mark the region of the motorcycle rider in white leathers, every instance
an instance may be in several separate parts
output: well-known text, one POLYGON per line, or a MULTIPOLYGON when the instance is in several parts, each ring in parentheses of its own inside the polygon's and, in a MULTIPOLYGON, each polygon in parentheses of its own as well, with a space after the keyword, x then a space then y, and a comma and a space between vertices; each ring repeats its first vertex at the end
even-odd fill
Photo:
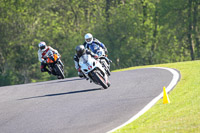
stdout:
MULTIPOLYGON (((60 56, 60 55, 57 50, 56 50, 49 46, 47 46, 45 42, 41 42, 37 45, 39 46, 38 54, 38 58, 41 63, 41 72, 49 72, 47 73, 51 74, 51 72, 50 70, 46 68, 47 64, 45 59, 43 59, 48 57, 52 59, 51 60, 55 61, 54 60, 53 54, 57 54, 59 58, 60 56)), ((53 72, 52 74, 55 75, 53 72)))

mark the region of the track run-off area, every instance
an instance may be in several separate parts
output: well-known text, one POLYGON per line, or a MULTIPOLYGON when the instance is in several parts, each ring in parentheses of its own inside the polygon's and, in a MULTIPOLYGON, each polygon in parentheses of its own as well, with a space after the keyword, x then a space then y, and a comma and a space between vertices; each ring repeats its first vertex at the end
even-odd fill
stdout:
POLYGON ((116 72, 112 72, 110 78, 111 86, 107 89, 102 89, 102 87, 89 82, 89 81, 77 77, 60 80, 54 80, 43 82, 34 83, 19 85, 0 87, 0 131, 3 133, 47 133, 102 133, 111 132, 133 121, 154 105, 162 96, 163 87, 165 86, 167 92, 171 91, 177 83, 179 81, 180 75, 177 70, 166 68, 161 68, 147 68, 124 71, 116 72))

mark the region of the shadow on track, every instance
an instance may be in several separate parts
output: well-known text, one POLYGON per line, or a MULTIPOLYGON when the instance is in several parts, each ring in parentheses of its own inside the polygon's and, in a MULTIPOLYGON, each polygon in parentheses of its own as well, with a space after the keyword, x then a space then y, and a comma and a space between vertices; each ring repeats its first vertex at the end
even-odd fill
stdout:
POLYGON ((48 83, 43 83, 45 82, 36 84, 34 85, 41 85, 48 84, 52 84, 64 82, 69 82, 79 80, 85 80, 82 78, 78 78, 76 79, 64 79, 57 81, 52 81, 54 80, 51 81, 50 79, 49 83, 47 80, 48 83))
POLYGON ((62 93, 49 94, 45 95, 38 96, 30 97, 19 99, 17 100, 25 100, 39 98, 48 97, 57 96, 71 94, 81 93, 93 91, 103 90, 100 88, 96 88, 94 89, 90 89, 84 90, 74 91, 62 93))

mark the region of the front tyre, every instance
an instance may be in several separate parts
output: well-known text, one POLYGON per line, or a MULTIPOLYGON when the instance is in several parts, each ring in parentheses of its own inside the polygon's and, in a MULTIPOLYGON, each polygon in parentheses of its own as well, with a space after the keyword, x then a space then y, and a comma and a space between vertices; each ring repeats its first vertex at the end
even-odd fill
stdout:
POLYGON ((107 83, 106 82, 102 76, 100 76, 102 75, 97 72, 94 72, 93 75, 97 82, 105 89, 109 88, 108 87, 107 83))
POLYGON ((56 70, 56 72, 58 75, 58 77, 59 75, 61 79, 64 79, 65 78, 64 73, 61 68, 60 66, 61 65, 55 64, 55 66, 54 66, 56 70))
POLYGON ((108 81, 107 84, 108 87, 112 86, 111 85, 110 81, 108 81))

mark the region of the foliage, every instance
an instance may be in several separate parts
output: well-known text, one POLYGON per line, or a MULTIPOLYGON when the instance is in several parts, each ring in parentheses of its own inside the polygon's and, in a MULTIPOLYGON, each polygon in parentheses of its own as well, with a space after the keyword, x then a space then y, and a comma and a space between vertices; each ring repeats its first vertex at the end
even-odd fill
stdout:
POLYGON ((131 0, 127 1, 123 0, 44 0, 0 0, 0 69, 0 86, 34 82, 54 79, 56 78, 45 73, 41 73, 37 55, 38 45, 39 41, 44 41, 49 45, 58 50, 62 57, 65 67, 65 73, 66 77, 71 77, 77 75, 74 65, 73 56, 75 52, 74 49, 77 45, 84 43, 84 35, 88 32, 92 33, 95 37, 104 43, 108 49, 109 53, 109 58, 113 61, 111 70, 133 66, 142 65, 182 61, 200 59, 199 28, 200 30, 199 18, 200 2, 197 0, 175 0, 171 1, 161 0, 131 0))

